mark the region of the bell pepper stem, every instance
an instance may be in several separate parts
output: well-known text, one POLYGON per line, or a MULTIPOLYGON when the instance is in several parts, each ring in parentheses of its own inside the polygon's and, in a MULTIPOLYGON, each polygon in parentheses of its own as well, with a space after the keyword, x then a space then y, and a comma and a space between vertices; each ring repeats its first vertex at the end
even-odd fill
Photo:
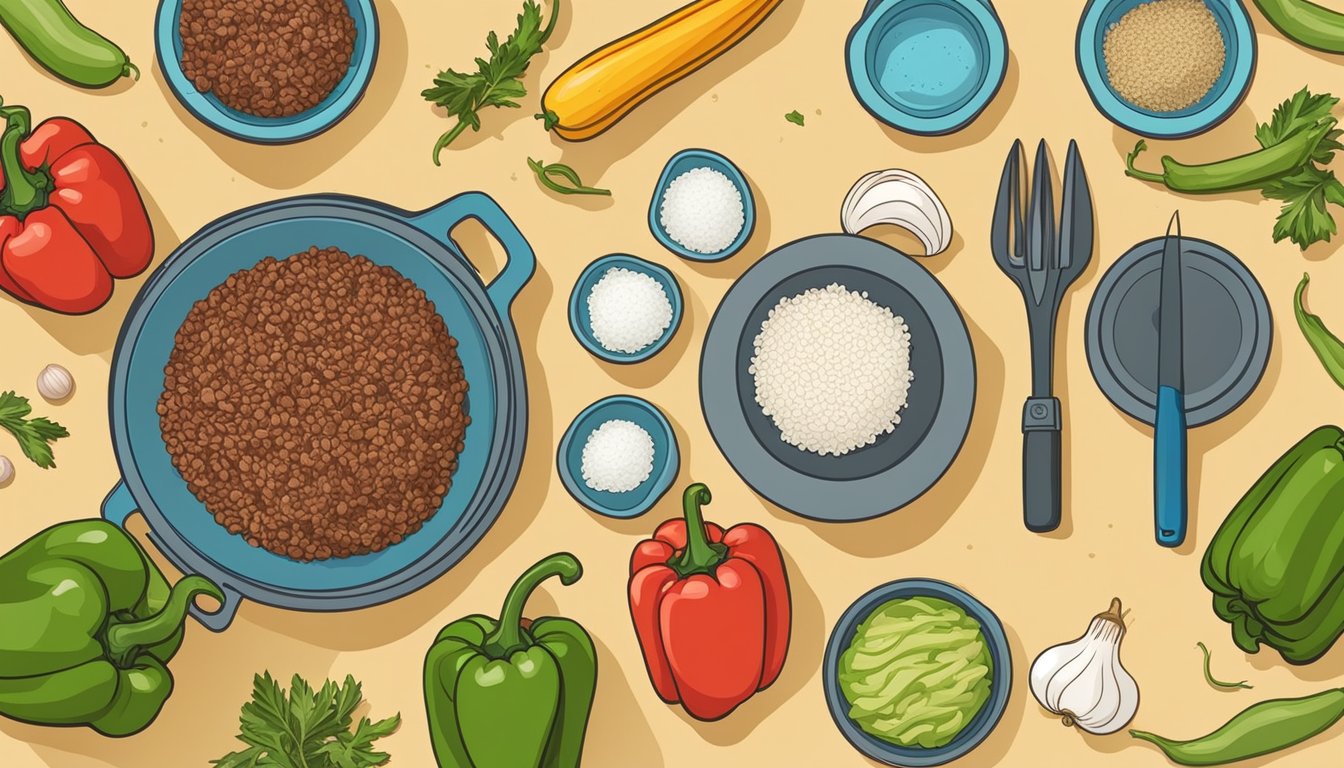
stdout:
POLYGON ((4 189, 0 196, 0 210, 19 217, 46 205, 46 191, 50 180, 41 172, 31 172, 24 168, 20 160, 19 145, 31 132, 32 124, 30 111, 24 106, 0 106, 0 117, 4 122, 3 134, 0 134, 0 172, 4 180, 4 189))
POLYGON ((687 545, 680 554, 673 557, 669 564, 682 578, 697 574, 711 574, 726 559, 727 549, 724 545, 709 541, 702 506, 711 503, 712 495, 708 487, 701 483, 695 483, 688 487, 683 494, 683 508, 686 525, 687 545))
POLYGON ((573 585, 582 575, 582 565, 573 555, 566 553, 557 553, 539 561, 522 574, 511 587, 505 598, 496 629, 485 638, 482 649, 492 658, 503 659, 530 643, 523 626, 523 611, 531 594, 543 581, 558 575, 565 586, 573 585))
POLYGON ((183 578, 175 584, 165 605, 157 614, 138 621, 113 625, 107 630, 106 639, 108 655, 119 664, 131 662, 137 649, 155 645, 164 641, 180 629, 185 622, 188 611, 196 596, 207 595, 222 601, 225 597, 215 584, 202 576, 192 575, 183 578))

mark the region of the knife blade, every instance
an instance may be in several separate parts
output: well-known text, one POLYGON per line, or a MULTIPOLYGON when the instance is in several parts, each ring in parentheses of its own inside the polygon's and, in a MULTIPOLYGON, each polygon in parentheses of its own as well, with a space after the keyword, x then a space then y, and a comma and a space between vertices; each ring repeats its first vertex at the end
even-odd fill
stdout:
POLYGON ((1187 451, 1184 395, 1183 300, 1181 238, 1179 211, 1171 219, 1163 246, 1160 274, 1158 339, 1158 392, 1154 439, 1154 507, 1156 540, 1164 547, 1177 547, 1185 540, 1188 522, 1187 470, 1187 451))

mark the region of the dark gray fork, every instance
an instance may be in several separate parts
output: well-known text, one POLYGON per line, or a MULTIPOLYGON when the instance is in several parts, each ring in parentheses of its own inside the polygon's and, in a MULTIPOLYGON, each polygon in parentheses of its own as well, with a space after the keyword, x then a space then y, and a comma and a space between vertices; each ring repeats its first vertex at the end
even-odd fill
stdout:
POLYGON ((1063 177, 1063 200, 1060 222, 1056 225, 1049 151, 1044 140, 1039 143, 1030 182, 1024 178, 1025 152, 1020 139, 1011 148, 1000 182, 991 231, 991 248, 997 265, 1019 286, 1026 306, 1031 345, 1032 392, 1024 407, 1023 497, 1025 526, 1036 533, 1057 529, 1061 520, 1061 420, 1059 400, 1053 395, 1054 340, 1058 314, 1064 294, 1086 268, 1092 256, 1094 227, 1091 195, 1076 142, 1070 141, 1063 177), (1025 220, 1023 198, 1027 199, 1025 220))

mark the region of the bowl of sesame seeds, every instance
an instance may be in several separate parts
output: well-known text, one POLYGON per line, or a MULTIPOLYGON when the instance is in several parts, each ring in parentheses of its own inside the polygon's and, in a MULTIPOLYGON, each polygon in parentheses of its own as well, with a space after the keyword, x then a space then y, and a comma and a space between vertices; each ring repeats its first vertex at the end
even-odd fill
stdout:
POLYGON ((1256 42, 1250 18, 1240 0, 1090 0, 1083 13, 1077 32, 1076 53, 1078 70, 1094 104, 1102 114, 1117 125, 1146 137, 1179 138, 1201 134, 1225 120, 1240 104, 1250 86, 1256 63, 1256 42))

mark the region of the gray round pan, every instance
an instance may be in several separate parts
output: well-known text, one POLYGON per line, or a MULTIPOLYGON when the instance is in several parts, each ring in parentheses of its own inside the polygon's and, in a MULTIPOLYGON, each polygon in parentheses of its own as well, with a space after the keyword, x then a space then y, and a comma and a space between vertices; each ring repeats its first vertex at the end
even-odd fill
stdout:
POLYGON ((744 274, 728 292, 711 322, 701 359, 701 405, 713 438, 738 475, 756 492, 785 509, 812 519, 831 522, 864 520, 892 512, 917 498, 937 482, 954 460, 966 436, 974 406, 976 375, 974 356, 964 320, 950 296, 928 271, 903 253, 869 239, 845 235, 821 235, 793 242, 766 256, 744 274), (778 429, 755 401, 754 379, 748 370, 755 338, 769 311, 783 298, 834 283, 868 294, 869 298, 903 318, 910 330, 913 383, 896 429, 871 445, 842 456, 821 456, 784 443, 778 429))
MULTIPOLYGON (((1212 422, 1236 408, 1254 391, 1266 368, 1272 341, 1272 322, 1268 303, 1262 289, 1248 269, 1232 253, 1208 241, 1183 236, 1182 249, 1185 402, 1187 425, 1193 427, 1212 422)), ((1158 315, 1161 257, 1164 239, 1160 237, 1135 245, 1106 272, 1094 296, 1087 317, 1086 349, 1089 365, 1099 388, 1116 407, 1136 419, 1149 425, 1154 422, 1157 385, 1158 315)))

